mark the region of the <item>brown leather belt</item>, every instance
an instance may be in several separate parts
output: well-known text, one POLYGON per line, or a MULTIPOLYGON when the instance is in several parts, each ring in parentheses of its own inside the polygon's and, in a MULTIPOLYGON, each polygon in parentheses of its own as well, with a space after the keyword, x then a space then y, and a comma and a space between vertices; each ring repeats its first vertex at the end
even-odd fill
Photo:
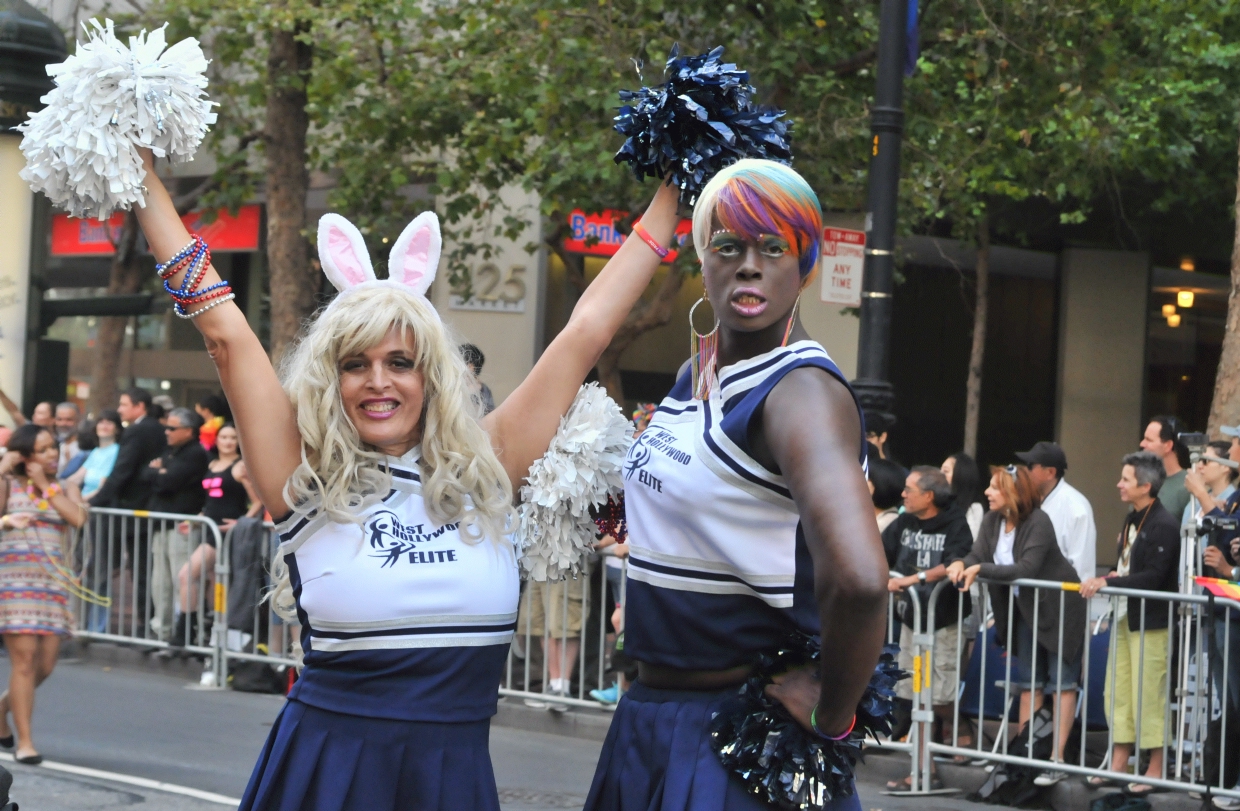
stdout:
POLYGON ((678 690, 717 690, 741 684, 750 674, 753 668, 748 664, 725 670, 684 670, 642 662, 638 662, 638 680, 641 684, 655 689, 678 690))

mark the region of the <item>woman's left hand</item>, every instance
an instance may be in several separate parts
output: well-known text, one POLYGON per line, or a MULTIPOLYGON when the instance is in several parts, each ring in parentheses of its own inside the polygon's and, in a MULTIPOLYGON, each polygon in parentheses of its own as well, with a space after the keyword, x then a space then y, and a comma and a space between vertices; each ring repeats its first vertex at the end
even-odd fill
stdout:
POLYGON ((780 703, 804 729, 812 733, 811 714, 821 698, 821 684, 814 665, 807 665, 774 677, 773 683, 765 687, 766 695, 780 703))
POLYGON ((969 591, 980 573, 981 564, 975 564, 965 569, 963 575, 963 583, 958 585, 961 591, 969 591))
POLYGON ((36 462, 26 462, 26 468, 27 476, 40 491, 46 491, 50 485, 46 472, 42 465, 36 462))
POLYGON ((1080 586, 1080 593, 1083 598, 1090 599, 1096 595, 1099 591, 1107 585, 1107 579, 1100 577, 1086 579, 1080 586))

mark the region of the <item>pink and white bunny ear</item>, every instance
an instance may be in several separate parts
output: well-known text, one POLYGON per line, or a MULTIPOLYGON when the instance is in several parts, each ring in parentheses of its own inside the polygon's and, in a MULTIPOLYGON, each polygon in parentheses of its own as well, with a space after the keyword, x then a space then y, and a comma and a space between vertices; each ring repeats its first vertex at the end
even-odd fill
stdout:
POLYGON ((419 215, 404 229, 392 248, 389 260, 389 279, 411 288, 420 295, 425 295, 435 277, 441 253, 442 241, 438 218, 434 212, 428 211, 419 215))
POLYGON ((319 222, 317 239, 319 256, 324 273, 336 288, 342 292, 350 288, 376 279, 363 237, 356 227, 340 215, 329 213, 322 216, 319 222))

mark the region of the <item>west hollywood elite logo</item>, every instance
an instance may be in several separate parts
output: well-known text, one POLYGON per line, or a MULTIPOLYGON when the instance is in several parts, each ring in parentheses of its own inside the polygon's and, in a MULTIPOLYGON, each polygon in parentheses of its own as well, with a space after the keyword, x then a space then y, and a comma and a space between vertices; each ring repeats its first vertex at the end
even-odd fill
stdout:
POLYGON ((381 568, 391 567, 407 555, 409 564, 423 564, 456 562, 458 558, 454 549, 430 549, 424 547, 449 532, 457 530, 459 523, 451 523, 430 530, 425 524, 406 525, 401 522, 396 514, 389 510, 381 510, 370 517, 364 524, 370 547, 375 551, 370 557, 384 559, 381 568))
POLYGON ((630 451, 624 467, 624 474, 627 481, 637 474, 639 482, 658 492, 663 492, 663 481, 644 469, 651 459, 653 451, 657 450, 681 465, 688 465, 692 459, 691 455, 675 447, 675 436, 660 429, 648 429, 638 439, 630 451))

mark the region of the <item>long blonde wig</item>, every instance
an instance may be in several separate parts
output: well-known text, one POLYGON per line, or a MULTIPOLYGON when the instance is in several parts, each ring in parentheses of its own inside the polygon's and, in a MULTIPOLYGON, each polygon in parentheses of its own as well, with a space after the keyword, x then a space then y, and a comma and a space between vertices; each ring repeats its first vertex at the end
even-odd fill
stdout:
MULTIPOLYGON (((479 411, 471 399, 470 374, 453 338, 426 298, 398 285, 374 282, 341 295, 311 322, 304 337, 287 353, 280 369, 282 383, 294 406, 302 445, 302 461, 286 484, 284 498, 299 514, 316 508, 338 523, 361 523, 361 513, 389 492, 392 478, 381 452, 365 445, 345 411, 339 385, 341 360, 379 344, 394 329, 410 339, 416 366, 424 375, 421 453, 422 494, 429 517, 439 525, 459 521, 462 536, 466 541, 497 540, 512 531, 514 516, 512 485, 479 421, 479 411)), ((287 569, 278 552, 272 570, 276 585, 271 601, 281 614, 294 610, 287 569)))

